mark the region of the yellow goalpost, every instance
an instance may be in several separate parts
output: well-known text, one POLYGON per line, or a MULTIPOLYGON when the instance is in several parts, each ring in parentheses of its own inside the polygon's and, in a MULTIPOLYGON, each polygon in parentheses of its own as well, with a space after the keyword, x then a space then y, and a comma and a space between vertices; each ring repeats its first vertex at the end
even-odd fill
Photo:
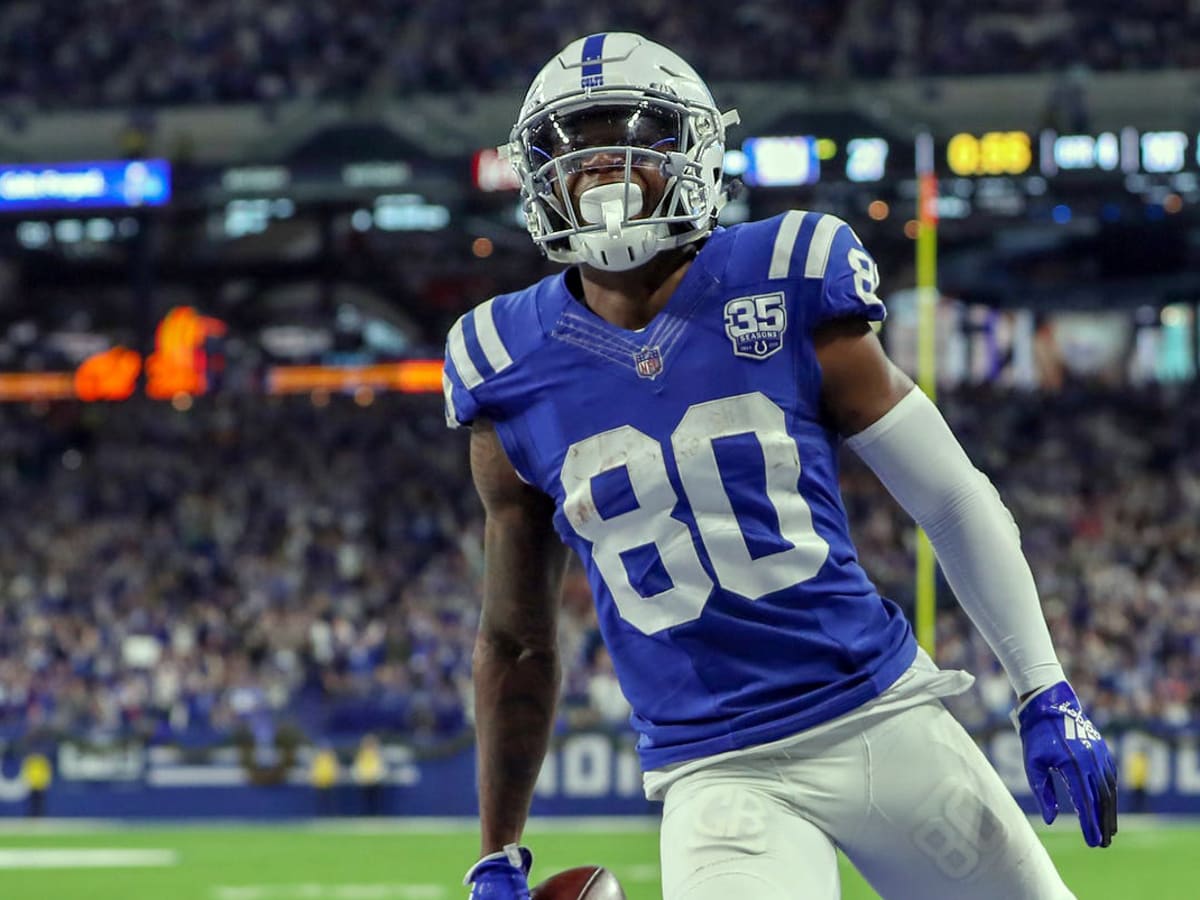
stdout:
MULTIPOLYGON (((918 310, 918 385, 932 400, 936 400, 936 315, 938 299, 937 276, 937 182, 934 170, 932 135, 924 133, 916 139, 916 165, 919 189, 917 206, 916 279, 918 310)), ((936 596, 935 558, 931 544, 924 530, 916 527, 916 551, 915 626, 918 642, 932 657, 935 653, 936 596)))

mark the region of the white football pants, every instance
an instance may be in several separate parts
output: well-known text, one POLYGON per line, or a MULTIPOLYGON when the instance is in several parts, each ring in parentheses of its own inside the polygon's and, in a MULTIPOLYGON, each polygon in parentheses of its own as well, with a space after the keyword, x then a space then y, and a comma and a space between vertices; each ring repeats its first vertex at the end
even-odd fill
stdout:
POLYGON ((1024 815, 978 746, 936 698, 883 717, 835 728, 816 739, 759 753, 727 756, 686 773, 667 784, 661 840, 663 900, 838 900, 840 889, 835 848, 840 848, 884 900, 1074 900, 1024 815))

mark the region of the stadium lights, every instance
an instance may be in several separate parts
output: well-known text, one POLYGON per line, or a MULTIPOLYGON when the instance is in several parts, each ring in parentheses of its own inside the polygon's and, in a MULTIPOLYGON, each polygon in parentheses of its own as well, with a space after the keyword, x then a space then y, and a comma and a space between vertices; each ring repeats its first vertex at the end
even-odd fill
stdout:
POLYGON ((785 137, 758 137, 746 139, 741 146, 748 162, 743 177, 747 185, 769 187, 792 186, 816 183, 820 178, 820 161, 816 139, 810 136, 789 136, 785 137))

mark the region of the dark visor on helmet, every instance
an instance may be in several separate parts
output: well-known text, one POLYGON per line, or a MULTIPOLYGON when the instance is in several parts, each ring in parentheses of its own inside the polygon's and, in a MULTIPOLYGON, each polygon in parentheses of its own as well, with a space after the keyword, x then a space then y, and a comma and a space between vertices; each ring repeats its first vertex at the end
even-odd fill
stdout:
POLYGON ((531 165, 535 166, 566 154, 598 147, 630 147, 654 150, 663 153, 680 151, 681 117, 672 111, 640 104, 592 107, 564 112, 551 112, 531 124, 527 132, 527 143, 531 165))

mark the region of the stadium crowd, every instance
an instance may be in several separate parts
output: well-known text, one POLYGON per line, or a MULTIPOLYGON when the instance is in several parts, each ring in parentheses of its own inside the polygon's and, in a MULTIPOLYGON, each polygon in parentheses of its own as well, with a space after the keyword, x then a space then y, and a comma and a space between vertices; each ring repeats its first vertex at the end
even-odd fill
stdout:
POLYGON ((244 405, 213 402, 182 415, 163 405, 0 410, 0 482, 5 499, 0 528, 0 735, 39 732, 96 737, 116 734, 199 743, 223 740, 240 727, 294 719, 309 734, 368 731, 373 727, 410 733, 418 740, 463 730, 462 681, 468 674, 475 596, 465 556, 476 551, 461 455, 439 416, 412 415, 401 398, 386 397, 369 413, 347 401, 319 409, 308 400, 244 405))
POLYGON ((1200 65, 1200 50, 1195 38, 1200 35, 1200 9, 1177 0, 1147 0, 1136 5, 1110 0, 1053 0, 1049 3, 1030 0, 1003 0, 983 5, 962 0, 859 0, 854 21, 860 27, 848 28, 848 71, 863 78, 1046 72, 1080 68, 1101 71, 1194 68, 1200 65))
MULTIPOLYGON (((0 408, 0 712, 0 739, 123 736, 154 742, 213 746, 240 730, 291 724, 309 739, 354 739, 370 731, 429 747, 463 735, 470 720, 468 679, 480 573, 480 513, 467 475, 463 434, 446 431, 433 399, 381 396, 364 409, 347 398, 205 399, 185 413, 160 403, 0 408)), ((1200 410, 1181 396, 1149 390, 1072 389, 1053 396, 973 390, 952 395, 942 405, 977 463, 990 473, 1018 520, 1064 665, 1098 721, 1200 723, 1200 450, 1186 439, 1200 432, 1200 410)), ((563 723, 621 725, 628 713, 599 640, 586 579, 578 570, 569 573, 561 633, 565 666, 563 723)), ((911 604, 911 528, 865 467, 847 457, 843 489, 863 563, 885 593, 911 604)), ((1007 682, 977 633, 951 603, 944 601, 939 623, 939 662, 978 673, 977 686, 954 707, 970 728, 1001 724, 1012 702, 1007 682)))
POLYGON ((293 98, 354 98, 374 93, 396 95, 420 91, 523 89, 548 54, 581 34, 619 28, 642 32, 702 64, 706 78, 810 81, 830 78, 1030 72, 1085 67, 1097 70, 1200 67, 1200 14, 1194 5, 1171 0, 1148 0, 1135 4, 1090 0, 1007 0, 982 6, 963 0, 862 0, 849 4, 818 0, 782 5, 757 0, 739 5, 707 0, 686 4, 626 0, 585 8, 555 0, 516 6, 491 0, 417 4, 394 0, 316 0, 238 0, 87 0, 83 3, 16 1, 0 5, 0 103, 9 112, 39 108, 282 101, 293 98), (713 22, 722 23, 714 41, 713 22))
POLYGON ((523 88, 550 53, 582 34, 620 27, 643 31, 706 63, 714 77, 795 77, 819 75, 840 16, 841 3, 814 0, 787 10, 764 1, 731 6, 711 0, 688 4, 618 2, 614 6, 583 8, 558 0, 519 6, 492 0, 416 4, 397 0, 298 3, 293 0, 208 0, 184 5, 175 0, 89 0, 85 4, 19 2, 0 5, 0 103, 31 102, 43 107, 274 101, 293 98, 350 98, 366 94, 523 88), (711 43, 708 23, 721 16, 727 40, 711 43))

